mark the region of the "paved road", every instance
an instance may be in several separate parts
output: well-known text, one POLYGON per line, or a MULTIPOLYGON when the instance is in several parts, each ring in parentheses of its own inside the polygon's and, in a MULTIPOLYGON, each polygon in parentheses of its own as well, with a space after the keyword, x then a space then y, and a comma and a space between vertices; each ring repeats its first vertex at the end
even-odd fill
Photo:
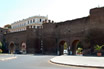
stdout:
POLYGON ((37 55, 14 55, 18 58, 10 60, 0 61, 0 69, 101 69, 99 68, 89 68, 81 67, 67 66, 53 64, 48 61, 50 59, 56 56, 50 56, 44 55, 46 56, 39 55, 35 56, 37 55))

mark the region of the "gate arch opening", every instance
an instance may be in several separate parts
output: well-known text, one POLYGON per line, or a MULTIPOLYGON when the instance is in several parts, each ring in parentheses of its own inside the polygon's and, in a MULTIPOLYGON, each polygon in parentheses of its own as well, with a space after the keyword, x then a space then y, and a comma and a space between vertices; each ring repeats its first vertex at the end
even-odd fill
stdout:
POLYGON ((21 53, 26 54, 26 43, 24 42, 22 42, 21 47, 21 53))
MULTIPOLYGON (((80 48, 83 49, 83 47, 80 41, 81 40, 74 40, 72 44, 72 55, 76 55, 77 54, 77 50, 80 48)), ((82 53, 82 50, 81 51, 82 53)))
POLYGON ((15 46, 14 42, 10 42, 9 47, 9 53, 11 54, 15 53, 15 46))
POLYGON ((63 40, 64 41, 60 41, 59 46, 59 55, 62 55, 67 53, 68 51, 67 52, 68 45, 67 47, 67 42, 63 40))

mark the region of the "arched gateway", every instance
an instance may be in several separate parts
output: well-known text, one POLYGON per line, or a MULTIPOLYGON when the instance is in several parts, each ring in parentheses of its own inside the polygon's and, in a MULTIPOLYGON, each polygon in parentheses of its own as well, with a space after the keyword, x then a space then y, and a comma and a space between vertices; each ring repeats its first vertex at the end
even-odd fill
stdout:
POLYGON ((21 47, 21 53, 26 54, 26 43, 24 42, 22 42, 21 47))
POLYGON ((78 48, 83 48, 82 44, 81 44, 80 40, 74 40, 72 44, 71 51, 72 49, 72 55, 77 55, 77 52, 78 48))
POLYGON ((11 54, 15 53, 15 46, 14 42, 10 42, 9 47, 9 53, 11 54))
POLYGON ((62 55, 67 53, 68 51, 67 52, 68 45, 67 47, 67 42, 63 40, 64 41, 60 41, 59 46, 59 55, 62 55))

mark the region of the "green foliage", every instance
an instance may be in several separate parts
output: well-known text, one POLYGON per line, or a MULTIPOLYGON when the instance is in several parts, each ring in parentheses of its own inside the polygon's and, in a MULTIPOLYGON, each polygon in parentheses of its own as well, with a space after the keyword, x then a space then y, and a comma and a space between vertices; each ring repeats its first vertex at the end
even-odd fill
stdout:
POLYGON ((11 28, 11 25, 8 24, 3 27, 7 29, 11 28))
POLYGON ((64 46, 64 50, 67 49, 67 43, 65 41, 64 46))
POLYGON ((0 47, 2 47, 2 42, 0 42, 0 47))
POLYGON ((83 48, 82 50, 82 48, 78 48, 77 51, 77 53, 82 53, 83 48))
POLYGON ((0 53, 4 52, 2 50, 2 45, 3 47, 2 42, 0 42, 0 53))
POLYGON ((96 51, 97 50, 99 52, 100 52, 102 48, 104 45, 99 46, 101 45, 97 45, 94 47, 96 51))
POLYGON ((77 48, 83 48, 83 46, 80 41, 77 46, 77 48))
POLYGON ((1 54, 3 52, 1 48, 0 51, 1 54))

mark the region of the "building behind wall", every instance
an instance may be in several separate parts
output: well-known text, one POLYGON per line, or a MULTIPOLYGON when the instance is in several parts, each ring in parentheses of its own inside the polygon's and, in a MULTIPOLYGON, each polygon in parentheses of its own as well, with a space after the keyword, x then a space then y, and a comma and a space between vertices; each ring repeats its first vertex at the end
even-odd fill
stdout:
POLYGON ((43 22, 49 19, 48 18, 47 16, 31 16, 33 17, 29 17, 29 18, 18 21, 11 24, 11 27, 10 32, 17 32, 26 30, 26 26, 31 26, 33 28, 41 27, 43 22))

